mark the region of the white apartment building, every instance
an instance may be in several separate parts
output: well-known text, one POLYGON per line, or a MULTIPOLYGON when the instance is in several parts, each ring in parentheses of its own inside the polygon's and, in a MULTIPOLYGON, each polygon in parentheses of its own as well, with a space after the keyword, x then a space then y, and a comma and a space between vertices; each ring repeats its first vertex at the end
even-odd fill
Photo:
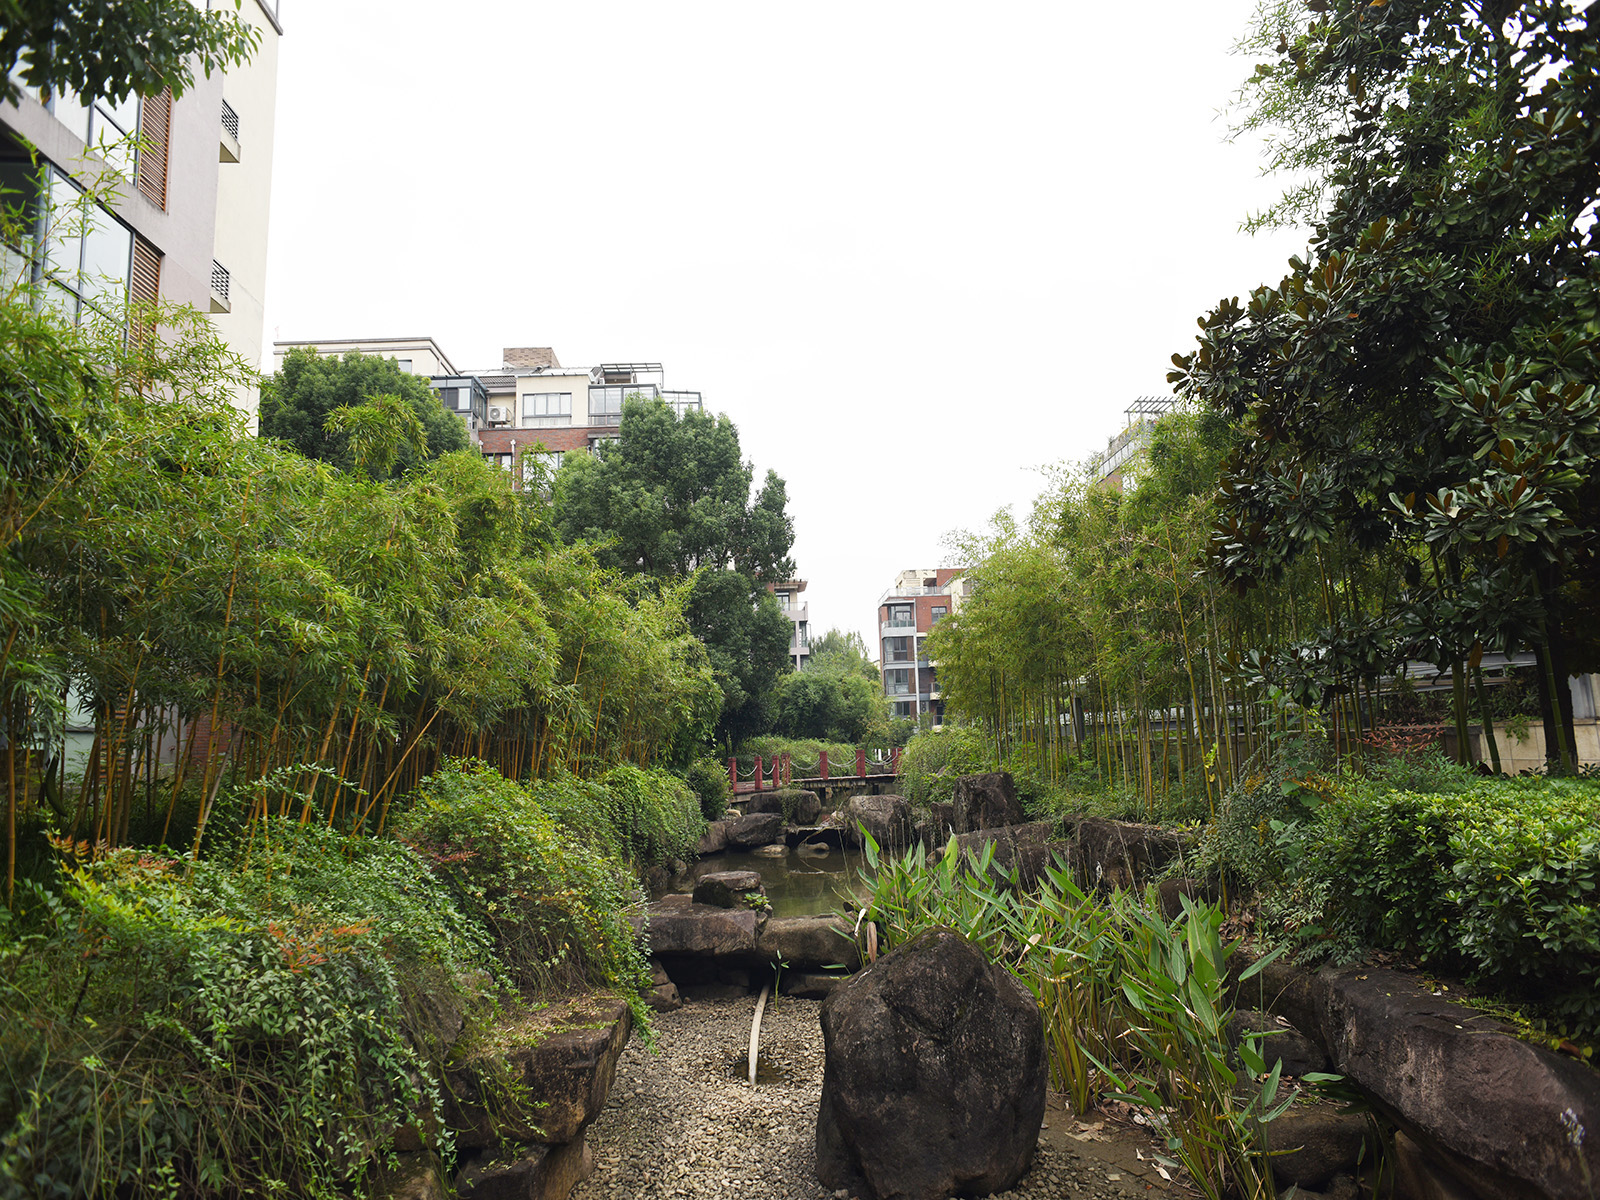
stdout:
MULTIPOLYGON (((228 345, 253 366, 261 361, 269 204, 274 141, 279 38, 278 0, 247 0, 239 12, 260 34, 258 50, 247 65, 197 78, 185 95, 131 96, 117 105, 101 97, 26 92, 16 104, 0 105, 0 181, 21 221, 0 252, 6 280, 27 276, 44 285, 47 301, 69 320, 82 321, 93 309, 115 316, 128 299, 184 304, 209 314, 228 345), (43 175, 33 166, 36 151, 43 175)), ((235 402, 255 429, 259 389, 241 388, 235 402)))

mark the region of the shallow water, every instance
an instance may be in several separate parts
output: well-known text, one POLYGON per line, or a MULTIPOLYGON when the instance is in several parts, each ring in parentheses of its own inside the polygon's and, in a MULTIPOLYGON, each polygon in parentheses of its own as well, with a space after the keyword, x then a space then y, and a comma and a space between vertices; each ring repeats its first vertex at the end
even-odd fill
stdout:
POLYGON ((674 881, 673 891, 692 892, 695 879, 703 875, 719 871, 751 870, 760 873, 774 916, 795 916, 823 914, 851 907, 867 889, 859 874, 867 866, 861 852, 829 849, 826 855, 798 853, 795 848, 787 848, 782 856, 761 854, 745 851, 731 851, 709 856, 698 861, 688 873, 674 881))

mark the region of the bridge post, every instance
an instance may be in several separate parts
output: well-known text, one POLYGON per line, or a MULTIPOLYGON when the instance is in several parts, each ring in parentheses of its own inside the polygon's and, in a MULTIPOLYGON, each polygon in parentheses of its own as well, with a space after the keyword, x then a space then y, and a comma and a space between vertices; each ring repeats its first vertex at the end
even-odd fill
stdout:
POLYGON ((829 779, 829 768, 828 753, 826 749, 820 750, 820 776, 825 781, 829 779))
POLYGON ((761 755, 756 755, 754 759, 754 777, 755 789, 758 793, 763 787, 763 761, 761 755))
POLYGON ((898 747, 893 747, 891 754, 891 770, 897 777, 900 773, 900 767, 901 749, 898 747))
POLYGON ((738 781, 737 770, 737 760, 735 756, 728 759, 728 775, 730 787, 730 794, 736 793, 738 781))
POLYGON ((866 753, 864 748, 858 748, 857 753, 857 776, 863 778, 866 776, 866 753))

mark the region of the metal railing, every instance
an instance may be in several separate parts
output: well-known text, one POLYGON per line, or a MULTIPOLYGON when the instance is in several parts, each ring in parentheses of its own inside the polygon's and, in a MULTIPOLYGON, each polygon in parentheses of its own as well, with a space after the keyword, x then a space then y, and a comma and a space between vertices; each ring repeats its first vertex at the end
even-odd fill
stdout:
POLYGON ((235 142, 239 141, 239 115, 224 98, 221 103, 221 122, 224 129, 232 138, 235 142))
POLYGON ((211 290, 223 300, 228 302, 231 277, 229 271, 220 264, 214 261, 212 266, 211 279, 211 290))

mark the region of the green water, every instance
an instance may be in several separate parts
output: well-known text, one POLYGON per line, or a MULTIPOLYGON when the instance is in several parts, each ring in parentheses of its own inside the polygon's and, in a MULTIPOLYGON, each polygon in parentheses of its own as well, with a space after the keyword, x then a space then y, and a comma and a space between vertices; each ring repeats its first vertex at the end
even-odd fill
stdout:
POLYGON ((861 852, 830 849, 826 855, 802 854, 791 848, 781 858, 742 851, 732 851, 710 856, 697 862, 690 873, 674 882, 674 891, 692 891, 695 879, 702 875, 720 871, 751 870, 760 873, 774 916, 797 916, 823 914, 851 907, 866 890, 859 873, 866 866, 861 852))

